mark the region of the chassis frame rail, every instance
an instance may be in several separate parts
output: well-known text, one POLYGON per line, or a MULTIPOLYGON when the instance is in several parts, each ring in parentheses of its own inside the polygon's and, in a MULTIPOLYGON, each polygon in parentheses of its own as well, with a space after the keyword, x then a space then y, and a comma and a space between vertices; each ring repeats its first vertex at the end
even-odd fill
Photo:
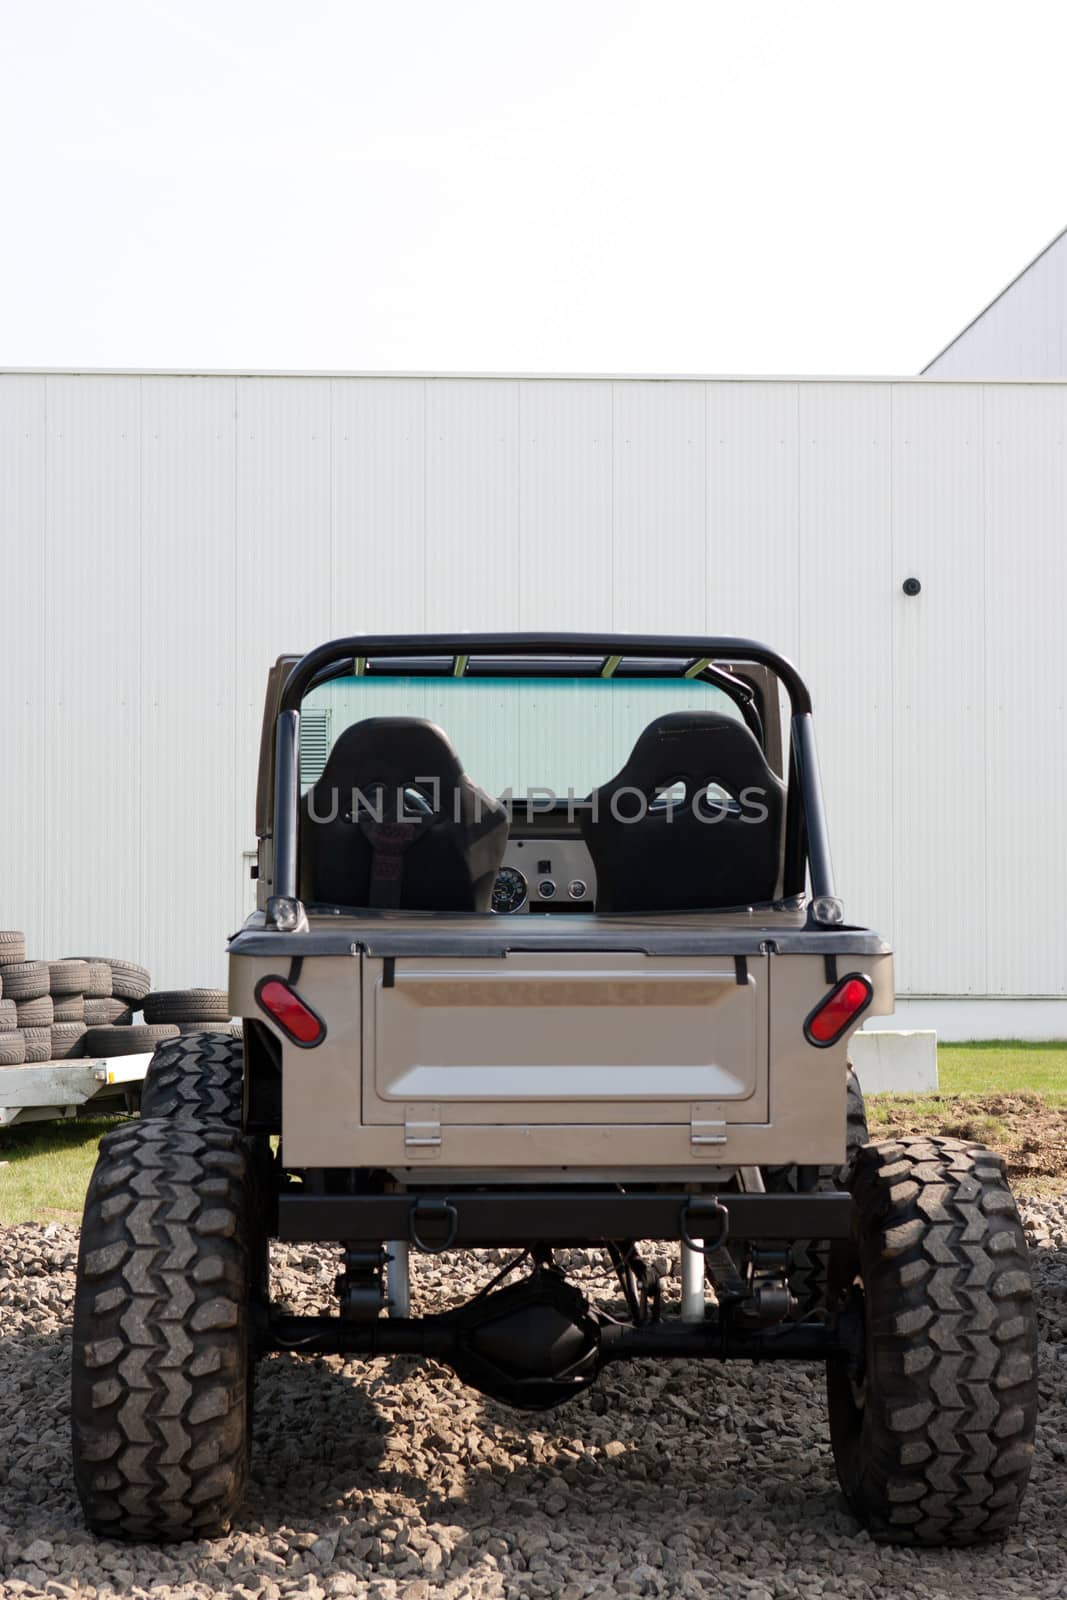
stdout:
POLYGON ((284 1191, 278 1199, 278 1237, 289 1242, 336 1240, 362 1244, 404 1239, 430 1255, 451 1248, 522 1246, 532 1243, 577 1247, 623 1239, 672 1240, 700 1237, 717 1246, 727 1239, 845 1239, 851 1230, 851 1198, 846 1191, 774 1194, 761 1193, 692 1195, 683 1190, 628 1193, 569 1188, 544 1188, 359 1195, 318 1195, 284 1191))

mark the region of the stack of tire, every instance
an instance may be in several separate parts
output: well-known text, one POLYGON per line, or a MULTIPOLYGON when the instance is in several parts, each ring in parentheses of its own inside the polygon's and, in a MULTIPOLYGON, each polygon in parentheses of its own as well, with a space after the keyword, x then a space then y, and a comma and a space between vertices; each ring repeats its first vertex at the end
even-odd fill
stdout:
POLYGON ((151 988, 151 976, 146 968, 131 961, 100 957, 82 957, 92 970, 107 969, 110 974, 110 987, 106 994, 99 991, 91 997, 86 997, 86 1019, 85 1054, 95 1058, 108 1058, 127 1055, 151 1054, 158 1045, 176 1036, 174 1029, 134 1021, 134 1014, 142 1008, 151 988))
POLYGON ((26 938, 21 932, 0 931, 0 1066, 33 1065, 105 1054, 151 1053, 161 1041, 176 1036, 175 1029, 140 1028, 133 1025, 133 1013, 150 990, 151 976, 140 964, 113 958, 80 957, 51 961, 26 960, 26 938))
POLYGON ((152 991, 149 970, 134 962, 115 958, 81 956, 55 961, 27 961, 25 936, 20 932, 0 931, 0 1067, 68 1060, 81 1057, 102 1058, 151 1053, 161 1044, 191 1033, 232 1033, 227 993, 215 990, 152 991), (137 1011, 143 1011, 143 1022, 134 1021, 137 1011))
POLYGON ((23 963, 25 958, 25 939, 20 933, 0 930, 0 1068, 21 1065, 26 1061, 25 1042, 18 1030, 18 1003, 9 990, 5 997, 4 975, 23 963))
POLYGON ((46 962, 26 959, 24 934, 12 931, 0 931, 0 1065, 39 1064, 84 1056, 85 1022, 85 993, 91 986, 90 968, 81 961, 46 962))

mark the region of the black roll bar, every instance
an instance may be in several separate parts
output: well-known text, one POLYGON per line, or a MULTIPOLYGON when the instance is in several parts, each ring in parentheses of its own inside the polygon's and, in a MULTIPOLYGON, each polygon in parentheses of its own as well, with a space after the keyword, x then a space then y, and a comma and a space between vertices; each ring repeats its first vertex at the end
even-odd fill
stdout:
POLYGON ((474 633, 468 634, 386 635, 353 636, 324 643, 302 657, 293 668, 283 688, 275 733, 274 892, 278 897, 297 899, 298 740, 300 708, 304 695, 323 672, 347 661, 364 663, 372 658, 451 657, 456 675, 462 676, 470 659, 484 656, 542 657, 603 657, 605 665, 626 658, 675 659, 693 664, 752 663, 768 667, 785 687, 790 697, 793 739, 813 897, 835 895, 816 751, 810 693, 792 662, 758 641, 735 637, 559 633, 474 633))
POLYGON ((658 635, 492 633, 488 634, 385 635, 346 638, 322 644, 301 658, 286 681, 279 709, 299 711, 301 701, 315 677, 326 668, 352 658, 434 656, 459 659, 475 656, 585 656, 649 658, 750 662, 769 667, 780 679, 789 693, 793 715, 812 713, 810 694, 793 663, 759 642, 735 637, 716 638, 658 635))

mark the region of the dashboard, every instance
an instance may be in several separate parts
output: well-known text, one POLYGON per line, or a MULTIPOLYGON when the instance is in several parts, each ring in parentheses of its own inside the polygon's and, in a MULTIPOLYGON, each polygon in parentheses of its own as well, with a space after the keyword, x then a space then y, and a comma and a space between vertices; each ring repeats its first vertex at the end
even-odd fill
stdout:
POLYGON ((588 911, 595 909, 596 887, 592 860, 583 839, 555 832, 509 837, 502 865, 497 875, 492 896, 492 910, 499 915, 588 911))

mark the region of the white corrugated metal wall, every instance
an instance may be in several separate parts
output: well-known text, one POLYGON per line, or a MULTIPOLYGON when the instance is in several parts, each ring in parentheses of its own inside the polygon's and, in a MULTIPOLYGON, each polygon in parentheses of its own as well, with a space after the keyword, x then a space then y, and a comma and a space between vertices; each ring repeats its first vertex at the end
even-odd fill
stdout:
POLYGON ((243 916, 242 852, 253 845, 253 791, 262 684, 276 654, 358 629, 591 628, 749 633, 794 654, 813 686, 838 873, 849 914, 886 930, 898 948, 898 990, 906 995, 1067 997, 1067 854, 1062 847, 1067 639, 1060 614, 1067 589, 1067 385, 892 382, 16 374, 0 375, 0 753, 0 925, 26 927, 36 953, 123 953, 146 960, 161 983, 208 982, 221 976, 223 940, 243 916), (919 599, 900 592, 907 575, 923 580, 919 599))

